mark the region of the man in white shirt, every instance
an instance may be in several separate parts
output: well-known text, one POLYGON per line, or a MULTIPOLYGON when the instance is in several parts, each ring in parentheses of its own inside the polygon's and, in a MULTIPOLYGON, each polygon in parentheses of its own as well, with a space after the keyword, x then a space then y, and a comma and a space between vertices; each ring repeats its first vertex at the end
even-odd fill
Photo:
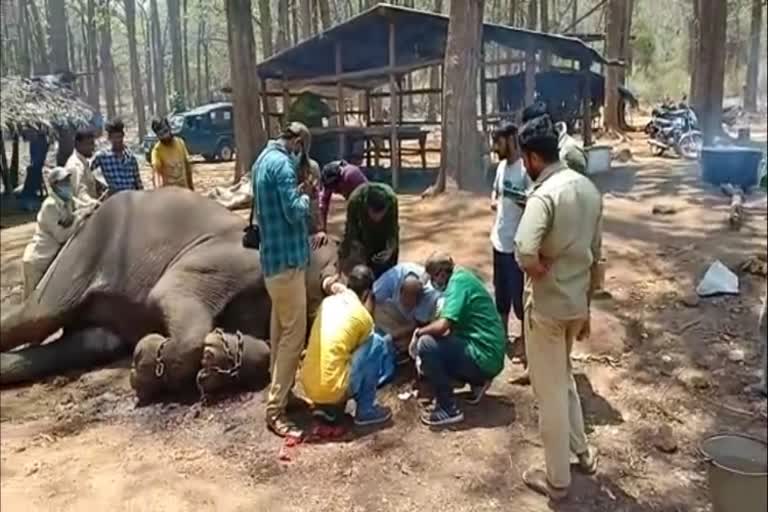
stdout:
MULTIPOLYGON (((524 275, 514 256, 515 247, 514 240, 523 211, 525 192, 530 183, 524 168, 517 145, 517 127, 510 123, 505 123, 493 132, 494 151, 498 154, 500 160, 494 181, 491 197, 491 208, 497 213, 490 237, 493 248, 493 276, 496 306, 507 334, 510 311, 514 309, 515 315, 519 321, 523 322, 523 301, 524 275)), ((524 375, 522 379, 516 379, 517 383, 525 383, 527 379, 524 375)), ((521 336, 518 347, 524 346, 524 341, 521 336)))
POLYGON ((100 202, 101 193, 108 187, 99 169, 91 170, 90 160, 94 153, 95 147, 95 136, 93 132, 87 129, 79 129, 75 135, 75 149, 67 161, 65 167, 71 176, 72 189, 75 208, 95 208, 100 202))

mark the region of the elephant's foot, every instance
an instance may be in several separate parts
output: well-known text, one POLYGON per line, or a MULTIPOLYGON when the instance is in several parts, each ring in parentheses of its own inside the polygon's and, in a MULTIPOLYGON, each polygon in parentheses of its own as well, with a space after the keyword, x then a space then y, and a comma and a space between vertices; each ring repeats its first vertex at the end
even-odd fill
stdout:
POLYGON ((128 345, 112 332, 102 328, 90 328, 63 335, 60 339, 44 344, 0 354, 0 385, 7 385, 38 380, 47 376, 63 373, 70 370, 90 368, 117 360, 128 351, 128 345))
POLYGON ((269 347, 265 341, 238 332, 233 334, 217 328, 206 336, 200 370, 197 375, 197 386, 201 397, 204 401, 212 395, 218 395, 238 389, 261 389, 269 382, 269 370, 270 358, 269 347))

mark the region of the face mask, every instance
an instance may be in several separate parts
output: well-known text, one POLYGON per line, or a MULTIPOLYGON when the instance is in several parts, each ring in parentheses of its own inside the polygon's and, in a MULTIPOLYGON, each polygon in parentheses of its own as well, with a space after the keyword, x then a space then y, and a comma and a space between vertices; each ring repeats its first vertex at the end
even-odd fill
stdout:
POLYGON ((67 184, 58 184, 54 186, 54 191, 59 198, 64 201, 69 201, 72 197, 72 192, 71 185, 67 184))
POLYGON ((290 154, 290 156, 291 162, 294 168, 294 169, 298 169, 301 160, 301 156, 302 156, 301 152, 295 152, 290 154))

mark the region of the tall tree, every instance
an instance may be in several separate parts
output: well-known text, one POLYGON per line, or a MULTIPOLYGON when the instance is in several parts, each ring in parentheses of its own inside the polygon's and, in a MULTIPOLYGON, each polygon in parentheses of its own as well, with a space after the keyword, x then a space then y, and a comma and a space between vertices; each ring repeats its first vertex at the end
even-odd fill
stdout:
POLYGON ((301 19, 300 27, 301 31, 300 35, 302 40, 307 39, 312 36, 312 15, 311 0, 298 0, 300 9, 300 21, 301 19))
MULTIPOLYGON (((626 25, 625 20, 627 5, 627 0, 608 0, 606 7, 606 57, 611 60, 622 60, 623 33, 626 25)), ((620 82, 620 69, 616 66, 607 66, 605 89, 604 126, 608 132, 617 133, 621 130, 619 114, 619 104, 618 89, 620 82)))
POLYGON ((33 70, 36 75, 50 73, 49 58, 46 47, 45 37, 43 31, 44 25, 37 5, 34 0, 27 0, 28 14, 27 21, 34 45, 35 50, 34 55, 34 61, 33 70))
POLYGON ((68 33, 67 12, 64 0, 46 0, 46 7, 48 36, 49 60, 52 67, 52 71, 57 72, 70 70, 68 48, 68 33))
MULTIPOLYGON (((440 100, 439 95, 431 93, 428 98, 427 120, 434 123, 437 119, 437 112, 440 100)), ((438 89, 440 85, 440 68, 437 66, 433 66, 429 72, 429 87, 434 90, 438 89)), ((443 10, 443 0, 434 0, 434 9, 435 13, 442 14, 443 10)))
POLYGON ((101 111, 100 104, 100 84, 101 84, 98 60, 98 52, 99 50, 95 0, 86 0, 85 6, 81 3, 81 7, 84 17, 81 17, 82 33, 85 46, 85 53, 88 75, 88 101, 92 108, 99 112, 101 111))
POLYGON ((484 0, 465 0, 460 2, 453 0, 451 4, 444 67, 444 98, 443 103, 445 110, 442 119, 442 162, 435 189, 437 193, 445 191, 447 175, 454 176, 460 188, 474 188, 483 180, 481 175, 476 176, 480 157, 478 150, 480 143, 477 124, 477 99, 484 5, 484 0))
POLYGON ((278 0, 278 22, 277 26, 278 28, 276 41, 277 51, 281 51, 289 47, 290 35, 290 31, 289 0, 278 0))
POLYGON ((136 0, 124 0, 125 21, 126 25, 128 42, 129 56, 130 77, 134 108, 137 120, 139 138, 142 139, 146 133, 146 128, 144 104, 144 100, 142 90, 142 83, 137 46, 136 29, 136 0))
POLYGON ((274 53, 274 49, 272 31, 272 20, 270 0, 259 0, 259 4, 261 44, 264 60, 274 53))
POLYGON ((191 88, 190 65, 189 57, 188 34, 188 19, 189 15, 188 6, 188 0, 183 0, 182 5, 182 38, 183 60, 183 64, 184 80, 186 95, 189 95, 191 100, 192 89, 191 88))
POLYGON ((237 150, 237 159, 235 175, 235 182, 248 171, 266 142, 266 136, 262 122, 260 99, 256 68, 256 57, 254 36, 251 18, 251 0, 225 0, 230 64, 230 72, 233 97, 234 122, 237 150))
POLYGON ((537 0, 528 0, 528 7, 526 23, 527 28, 531 30, 536 30, 538 27, 538 4, 537 0))
POLYGON ((32 58, 30 44, 30 35, 27 8, 26 5, 27 0, 19 0, 17 5, 18 35, 20 40, 19 57, 19 65, 21 76, 29 76, 32 72, 33 59, 32 58))
POLYGON ((763 8, 764 0, 752 0, 751 20, 750 29, 750 45, 745 87, 744 90, 744 108, 750 112, 757 112, 758 84, 759 70, 761 59, 763 8))
POLYGON ((329 0, 316 0, 322 26, 323 31, 327 30, 332 27, 331 11, 330 7, 329 0))
POLYGON ((689 34, 688 59, 688 69, 690 76, 689 99, 693 99, 698 86, 698 72, 697 68, 700 36, 700 6, 701 4, 699 0, 691 0, 693 14, 688 24, 689 34))
MULTIPOLYGON (((168 14, 168 23, 171 47, 174 92, 184 97, 185 95, 183 57, 181 27, 180 0, 167 0, 168 14)), ((247 18, 250 20, 250 13, 247 18)))
POLYGON ((100 38, 100 66, 103 80, 108 119, 117 116, 116 103, 115 75, 116 71, 114 65, 112 56, 111 13, 109 0, 101 0, 98 15, 100 38))
POLYGON ((145 44, 144 49, 144 66, 146 77, 146 106, 149 113, 152 117, 155 113, 154 87, 153 80, 152 47, 151 26, 150 17, 143 3, 139 3, 141 14, 141 20, 144 39, 145 44))
POLYGON ((199 13, 196 52, 196 84, 197 100, 198 104, 202 104, 206 95, 203 94, 204 87, 203 80, 203 71, 202 67, 203 53, 203 48, 206 29, 205 0, 199 0, 198 9, 199 13))
POLYGON ((150 0, 150 21, 152 41, 154 88, 156 104, 156 115, 163 116, 167 113, 168 105, 164 75, 165 71, 163 42, 157 0, 150 0))
POLYGON ((726 50, 728 5, 726 0, 699 0, 699 39, 696 56, 696 72, 699 78, 696 82, 696 88, 692 97, 692 103, 700 119, 705 143, 711 144, 714 138, 722 132, 722 107, 724 91, 725 57, 726 50))

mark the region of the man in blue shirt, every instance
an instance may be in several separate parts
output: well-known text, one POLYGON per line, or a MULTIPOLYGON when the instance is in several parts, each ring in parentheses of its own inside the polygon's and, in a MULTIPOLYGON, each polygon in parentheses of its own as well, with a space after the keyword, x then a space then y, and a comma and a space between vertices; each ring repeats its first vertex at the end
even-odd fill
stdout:
POLYGON ((272 304, 270 331, 271 381, 266 409, 267 426, 278 436, 298 435, 298 429, 286 418, 285 410, 292 387, 306 336, 307 306, 305 275, 309 262, 309 229, 310 201, 305 189, 308 185, 304 183, 299 184, 297 176, 299 163, 310 142, 310 132, 304 124, 293 122, 285 129, 279 139, 269 142, 252 167, 255 207, 261 235, 260 258, 267 288, 272 304))
POLYGON ((423 266, 413 263, 401 263, 388 270, 375 281, 373 290, 376 306, 375 312, 376 326, 392 336, 397 347, 403 351, 407 347, 416 328, 430 323, 434 318, 440 293, 429 284, 429 278, 423 266))
POLYGON ((100 169, 107 183, 110 195, 125 190, 142 190, 143 186, 136 157, 124 146, 124 125, 121 119, 115 119, 106 124, 106 131, 112 147, 108 150, 103 150, 98 152, 93 159, 91 166, 91 170, 100 169))

